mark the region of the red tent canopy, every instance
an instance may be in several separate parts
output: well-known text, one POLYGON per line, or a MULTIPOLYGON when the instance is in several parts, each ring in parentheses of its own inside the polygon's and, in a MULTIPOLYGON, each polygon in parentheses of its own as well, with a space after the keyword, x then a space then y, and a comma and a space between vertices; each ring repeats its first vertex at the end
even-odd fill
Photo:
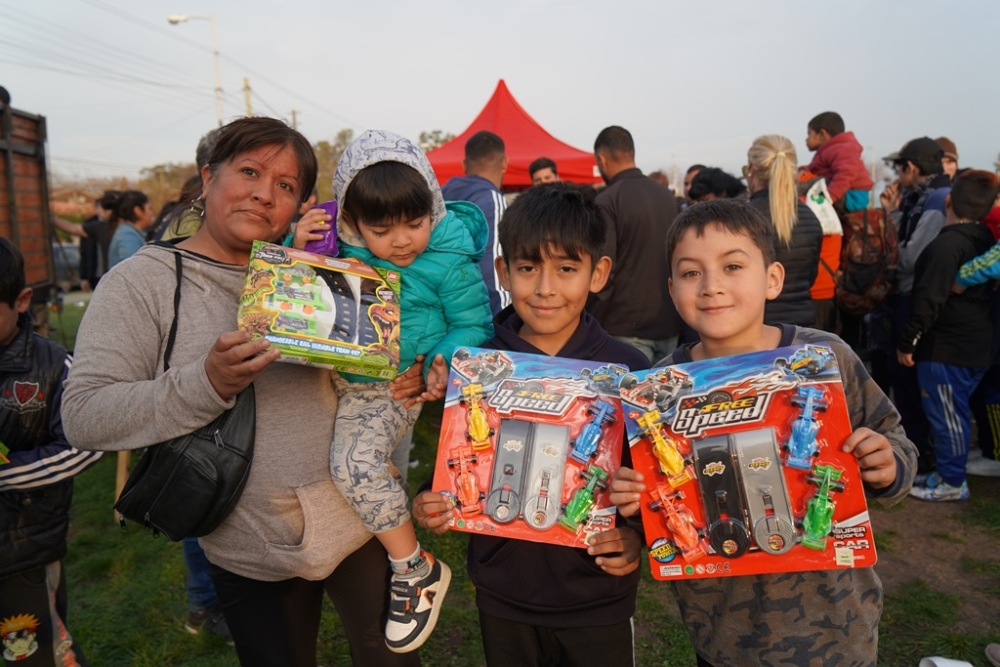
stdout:
POLYGON ((528 167, 535 159, 544 156, 556 162, 561 180, 577 183, 595 183, 601 181, 593 153, 579 150, 556 139, 537 123, 512 96, 504 81, 500 80, 493 95, 482 111, 465 131, 453 140, 426 154, 442 186, 450 177, 463 175, 464 146, 468 139, 477 132, 487 130, 496 134, 504 140, 509 164, 503 180, 504 188, 520 189, 531 185, 528 167))

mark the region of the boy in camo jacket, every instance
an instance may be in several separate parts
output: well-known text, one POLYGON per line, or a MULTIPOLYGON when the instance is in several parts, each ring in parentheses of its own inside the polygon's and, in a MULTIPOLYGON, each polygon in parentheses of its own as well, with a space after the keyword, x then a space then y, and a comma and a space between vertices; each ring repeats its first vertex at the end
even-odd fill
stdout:
MULTIPOLYGON (((774 228, 750 207, 732 200, 718 200, 689 207, 675 222, 667 238, 670 294, 681 316, 700 336, 700 341, 678 349, 659 366, 720 357, 804 343, 822 343, 832 348, 838 360, 853 432, 841 447, 857 456, 867 497, 888 506, 905 497, 912 484, 916 465, 916 450, 903 431, 897 411, 866 371, 860 359, 840 338, 822 331, 787 325, 768 326, 763 323, 764 303, 780 294, 785 270, 774 259, 774 228)), ((873 568, 863 568, 696 579, 673 582, 683 619, 697 654, 699 667, 722 667, 772 665, 876 665, 879 624, 883 602, 882 585, 873 568)), ((611 499, 626 516, 639 509, 642 475, 623 468, 613 482, 611 499)))

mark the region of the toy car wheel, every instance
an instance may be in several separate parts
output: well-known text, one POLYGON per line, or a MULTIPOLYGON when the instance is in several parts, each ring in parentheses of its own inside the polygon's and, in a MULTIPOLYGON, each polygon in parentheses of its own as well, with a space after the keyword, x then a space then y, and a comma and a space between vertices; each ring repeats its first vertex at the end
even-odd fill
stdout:
POLYGON ((732 396, 728 392, 722 391, 715 391, 710 393, 708 397, 708 403, 721 403, 728 402, 732 401, 732 396))
POLYGON ((580 371, 580 376, 583 378, 588 378, 592 377, 592 372, 589 368, 585 368, 580 371))
POLYGON ((774 363, 775 367, 782 369, 787 368, 789 362, 784 358, 780 357, 776 359, 775 358, 774 363))
POLYGON ((454 358, 463 361, 469 358, 470 354, 469 350, 462 348, 458 348, 454 354, 454 358))
POLYGON ((715 523, 709 530, 709 542, 718 555, 727 558, 736 558, 744 554, 750 546, 750 536, 742 522, 732 519, 726 519, 715 523))
POLYGON ((622 379, 620 383, 620 387, 624 390, 629 390, 635 387, 638 383, 637 377, 632 374, 626 374, 622 379))
POLYGON ((808 365, 808 370, 811 374, 815 374, 819 373, 821 369, 819 363, 815 360, 811 360, 808 365))
POLYGON ((754 527, 754 537, 755 541, 762 551, 771 555, 779 555, 787 552, 796 544, 796 534, 794 525, 785 518, 775 515, 768 517, 761 518, 754 527))
POLYGON ((675 401, 676 396, 668 391, 664 390, 659 392, 656 396, 655 401, 658 410, 662 413, 668 411, 669 409, 675 401))

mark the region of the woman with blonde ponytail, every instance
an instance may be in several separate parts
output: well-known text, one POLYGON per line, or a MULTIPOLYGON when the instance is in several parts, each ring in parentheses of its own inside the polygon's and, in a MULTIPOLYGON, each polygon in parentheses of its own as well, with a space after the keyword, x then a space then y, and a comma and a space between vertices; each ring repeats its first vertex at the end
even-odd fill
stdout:
POLYGON ((799 200, 796 189, 797 177, 797 156, 791 140, 779 135, 764 135, 756 139, 748 151, 748 163, 744 168, 751 204, 765 215, 776 228, 776 260, 785 267, 785 278, 783 290, 777 298, 767 303, 765 311, 765 323, 770 324, 784 323, 812 327, 817 316, 809 292, 817 274, 822 240, 822 229, 818 220, 809 208, 799 200))

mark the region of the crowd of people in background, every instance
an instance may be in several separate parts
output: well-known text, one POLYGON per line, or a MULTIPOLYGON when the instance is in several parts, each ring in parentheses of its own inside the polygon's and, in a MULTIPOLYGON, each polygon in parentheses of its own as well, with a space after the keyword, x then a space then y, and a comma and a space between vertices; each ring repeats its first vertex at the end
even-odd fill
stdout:
MULTIPOLYGON (((190 633, 207 630, 234 642, 241 664, 314 666, 321 597, 328 594, 342 617, 355 664, 410 665, 437 618, 431 591, 444 599, 449 569, 419 548, 401 488, 393 487, 391 522, 352 477, 339 478, 334 429, 374 429, 368 394, 389 405, 439 398, 437 344, 456 327, 455 302, 435 306, 447 315, 436 337, 412 341, 407 372, 392 384, 355 386, 316 368, 273 363, 278 352, 231 329, 252 241, 303 244, 312 234, 336 225, 345 251, 398 268, 439 251, 442 235, 472 234, 462 260, 476 266, 460 307, 477 328, 463 344, 628 364, 633 370, 817 340, 833 347, 845 372, 854 433, 845 446, 856 453, 868 496, 891 504, 908 495, 927 503, 968 500, 967 474, 1000 477, 1000 295, 1000 183, 993 172, 960 167, 957 147, 947 138, 916 137, 883 159, 896 173, 876 202, 860 143, 837 112, 823 112, 805 123, 807 164, 791 138, 765 133, 747 147, 741 175, 701 163, 689 167, 675 193, 664 172, 643 173, 636 165, 637 147, 628 129, 612 125, 597 133, 593 149, 601 185, 563 183, 556 162, 542 155, 529 165, 532 187, 516 194, 503 191, 508 160, 503 136, 478 131, 465 144, 465 173, 439 185, 420 151, 392 133, 367 133, 348 149, 334 182, 342 208, 337 220, 315 213, 316 157, 304 137, 278 120, 240 119, 203 137, 195 153, 198 172, 157 216, 146 193, 105 191, 79 229, 81 285, 95 292, 79 333, 73 370, 65 351, 31 336, 20 255, 5 239, 0 248, 0 384, 43 377, 49 398, 41 422, 0 404, 0 440, 12 449, 0 475, 4 533, 27 517, 39 530, 15 539, 31 558, 0 560, 0 619, 31 614, 36 622, 8 628, 3 643, 24 655, 57 650, 51 638, 65 626, 66 586, 60 563, 66 544, 69 496, 42 518, 22 500, 34 492, 17 471, 71 459, 75 467, 48 482, 71 494, 72 477, 100 457, 84 450, 120 451, 146 447, 204 425, 232 405, 233 396, 254 382, 258 414, 254 473, 232 516, 208 537, 184 539, 190 633), (863 313, 840 302, 847 239, 857 220, 883 221, 899 251, 888 296, 863 313), (701 301, 733 294, 732 315, 721 324, 702 315, 701 301), (30 571, 49 584, 36 592, 5 587, 7 573, 30 571), (168 370, 162 362, 165 331, 176 316, 180 327, 168 370), (122 310, 152 313, 148 321, 123 320, 122 310), (814 185, 829 198, 817 202, 814 185)), ((624 523, 583 550, 473 536, 469 562, 488 664, 631 664, 640 534, 624 523), (515 586, 539 566, 556 574, 554 582, 515 586)), ((716 616, 704 614, 706 592, 691 584, 675 588, 700 665, 757 664, 762 651, 781 651, 793 664, 804 653, 850 664, 875 664, 882 586, 869 567, 844 577, 804 572, 795 613, 767 611, 784 632, 765 636, 745 607, 794 597, 777 577, 731 578, 714 595, 716 616), (831 630, 841 622, 854 628, 845 636, 831 630)), ((416 412, 409 405, 395 416, 390 439, 371 455, 385 485, 394 486, 393 467, 405 470, 416 412)), ((445 500, 423 492, 414 499, 413 517, 425 530, 447 531, 445 500)), ((642 482, 625 469, 611 489, 623 515, 632 512, 642 482)), ((87 664, 72 634, 61 649, 87 664)))

